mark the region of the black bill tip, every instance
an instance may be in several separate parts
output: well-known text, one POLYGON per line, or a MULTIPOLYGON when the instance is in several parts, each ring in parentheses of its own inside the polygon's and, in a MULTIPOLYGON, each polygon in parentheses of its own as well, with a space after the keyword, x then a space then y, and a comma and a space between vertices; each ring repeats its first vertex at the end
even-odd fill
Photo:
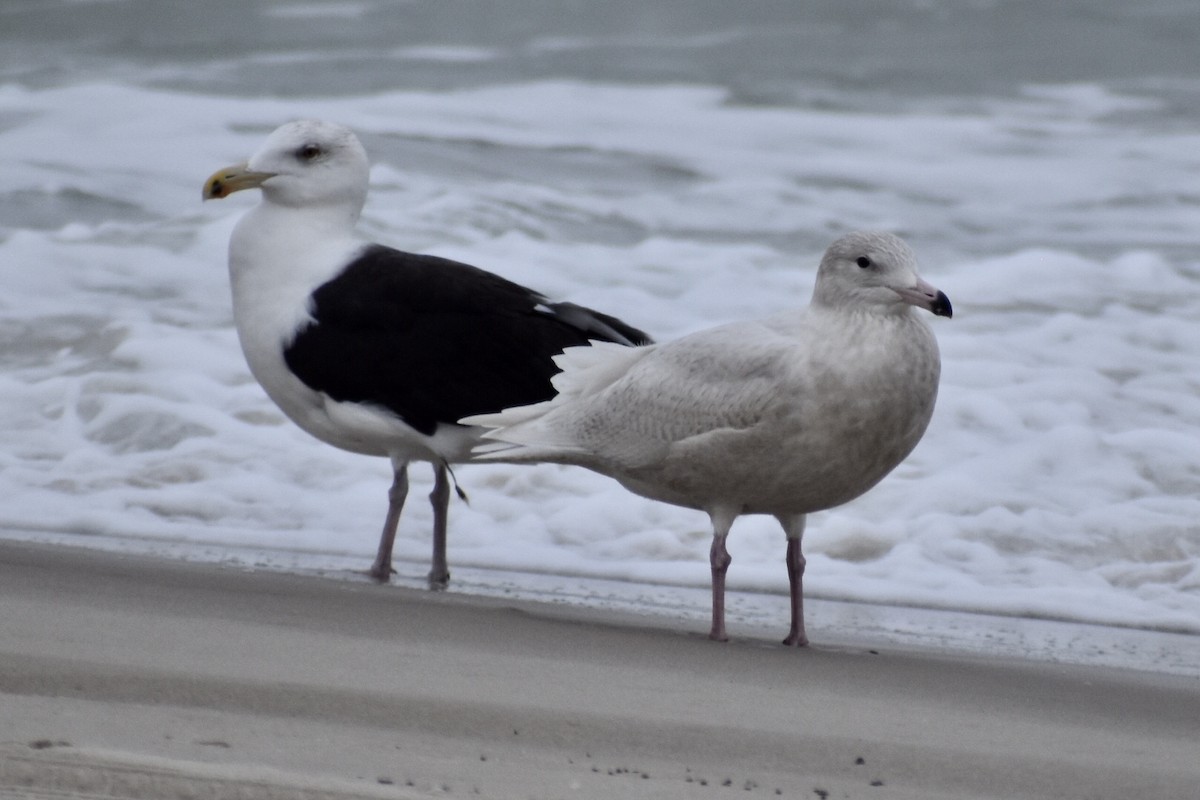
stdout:
POLYGON ((952 305, 947 295, 939 289, 930 309, 935 316, 943 316, 949 318, 953 317, 953 310, 952 305))

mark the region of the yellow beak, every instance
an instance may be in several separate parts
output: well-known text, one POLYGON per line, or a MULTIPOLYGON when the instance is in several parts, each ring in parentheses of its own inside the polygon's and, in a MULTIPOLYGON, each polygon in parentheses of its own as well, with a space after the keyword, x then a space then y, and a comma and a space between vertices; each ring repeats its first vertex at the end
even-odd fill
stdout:
POLYGON ((259 187, 268 179, 275 176, 275 173, 250 171, 247 162, 220 169, 207 178, 202 190, 202 200, 223 198, 237 191, 259 187))

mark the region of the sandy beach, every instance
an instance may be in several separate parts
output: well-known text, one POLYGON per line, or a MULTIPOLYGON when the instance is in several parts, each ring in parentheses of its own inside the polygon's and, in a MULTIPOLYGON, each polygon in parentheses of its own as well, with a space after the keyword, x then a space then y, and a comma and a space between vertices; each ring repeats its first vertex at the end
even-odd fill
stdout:
POLYGON ((33 544, 2 542, 0 560, 0 797, 281 797, 690 798, 717 797, 941 798, 1185 798, 1200 784, 1200 687, 1196 679, 1141 672, 821 644, 796 652, 758 639, 719 644, 671 629, 671 620, 639 621, 582 610, 33 544))

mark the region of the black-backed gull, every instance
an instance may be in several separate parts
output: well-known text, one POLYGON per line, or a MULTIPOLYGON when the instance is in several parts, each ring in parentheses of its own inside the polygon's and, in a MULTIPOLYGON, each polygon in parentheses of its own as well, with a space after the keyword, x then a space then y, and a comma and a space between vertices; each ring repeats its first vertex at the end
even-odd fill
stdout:
POLYGON ((450 487, 448 465, 466 460, 481 430, 456 423, 462 417, 545 400, 552 396, 553 357, 565 348, 595 340, 629 345, 649 342, 647 335, 613 317, 574 304, 552 302, 542 294, 475 267, 441 258, 404 252, 360 239, 354 230, 367 195, 369 166, 365 150, 350 129, 328 122, 309 120, 288 123, 274 131, 248 162, 219 170, 206 180, 202 196, 208 200, 251 188, 261 189, 262 201, 239 220, 230 240, 229 261, 236 329, 250 370, 272 400, 301 428, 324 442, 352 452, 390 458, 394 473, 388 511, 371 575, 380 581, 389 579, 395 531, 408 489, 407 467, 411 461, 428 461, 434 466, 434 528, 430 587, 441 588, 448 580, 445 540, 450 487))

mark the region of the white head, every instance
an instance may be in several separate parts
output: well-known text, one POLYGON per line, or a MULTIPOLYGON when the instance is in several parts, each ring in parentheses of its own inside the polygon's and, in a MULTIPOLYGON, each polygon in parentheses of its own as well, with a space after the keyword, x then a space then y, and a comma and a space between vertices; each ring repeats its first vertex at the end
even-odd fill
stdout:
POLYGON ((300 120, 285 124, 274 131, 255 154, 247 162, 219 170, 207 179, 203 192, 204 199, 222 198, 243 189, 260 188, 266 201, 282 206, 303 207, 331 206, 346 210, 352 219, 357 219, 366 198, 369 176, 369 164, 365 150, 352 131, 340 125, 318 120, 300 120))
POLYGON ((818 272, 813 299, 814 304, 830 307, 874 307, 881 310, 899 312, 911 305, 926 309, 936 315, 950 317, 953 309, 947 296, 924 281, 918 273, 916 256, 908 245, 897 236, 884 232, 855 232, 843 236, 830 245, 823 257, 818 272))

